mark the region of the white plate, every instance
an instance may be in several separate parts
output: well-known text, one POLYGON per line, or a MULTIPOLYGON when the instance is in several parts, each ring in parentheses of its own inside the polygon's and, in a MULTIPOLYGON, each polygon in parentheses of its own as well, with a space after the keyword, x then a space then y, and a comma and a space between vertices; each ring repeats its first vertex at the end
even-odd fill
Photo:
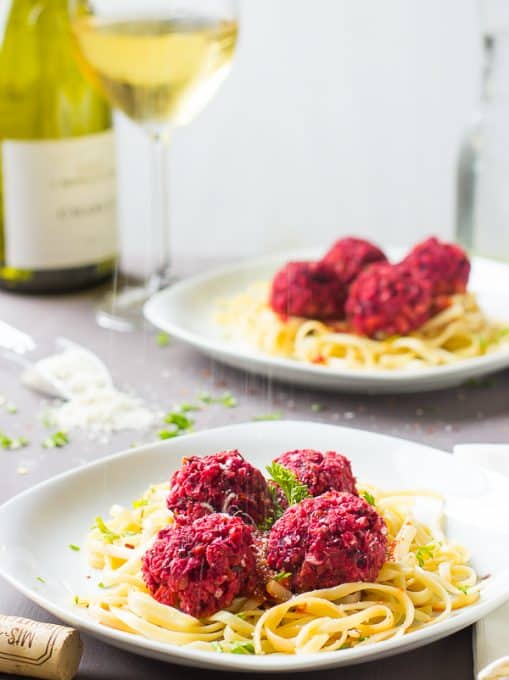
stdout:
MULTIPOLYGON (((478 377, 509 367, 509 351, 504 351, 446 366, 405 370, 397 372, 340 368, 308 364, 296 360, 270 356, 245 344, 225 339, 225 331, 214 320, 216 301, 237 295, 254 281, 269 280, 280 266, 291 259, 311 259, 323 254, 323 250, 301 251, 249 260, 233 266, 211 271, 183 281, 156 294, 145 304, 144 314, 152 324, 189 344, 206 354, 234 367, 304 386, 336 391, 364 393, 397 393, 426 391, 456 386, 471 378, 478 377)), ((483 308, 491 317, 509 320, 509 295, 501 296, 499 290, 507 290, 509 282, 509 266, 474 257, 470 287, 476 293, 483 308)), ((403 252, 393 249, 388 252, 394 260, 400 257, 403 252)))
POLYGON ((407 441, 356 430, 305 422, 276 422, 238 425, 207 431, 117 454, 48 481, 22 494, 0 507, 0 573, 19 591, 64 621, 114 645, 136 653, 180 664, 233 671, 286 672, 350 665, 409 650, 451 634, 484 616, 509 598, 509 526, 507 518, 508 479, 479 467, 462 463, 442 452, 407 441), (94 518, 99 514, 106 515, 110 506, 116 502, 127 504, 152 483, 165 480, 178 467, 183 456, 192 454, 203 455, 226 449, 237 448, 254 464, 261 468, 284 450, 313 447, 322 450, 337 449, 351 457, 355 473, 360 480, 368 480, 386 488, 430 488, 443 493, 447 499, 447 534, 471 548, 474 565, 480 575, 489 574, 479 602, 456 613, 449 619, 403 637, 355 649, 304 656, 270 655, 260 657, 209 653, 156 642, 104 627, 90 620, 85 610, 73 607, 73 593, 85 595, 96 586, 85 576, 94 572, 87 567, 85 552, 72 552, 68 544, 81 545, 94 518), (46 580, 44 585, 37 580, 38 575, 46 580))

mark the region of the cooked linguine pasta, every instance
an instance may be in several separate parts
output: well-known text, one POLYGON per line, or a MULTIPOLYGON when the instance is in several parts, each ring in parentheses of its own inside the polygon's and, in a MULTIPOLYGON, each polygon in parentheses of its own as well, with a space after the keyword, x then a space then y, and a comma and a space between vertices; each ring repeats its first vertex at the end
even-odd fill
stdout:
POLYGON ((112 506, 107 523, 98 518, 87 539, 87 549, 91 566, 100 571, 101 582, 96 595, 88 600, 77 598, 76 603, 86 607, 93 618, 104 625, 161 642, 219 652, 249 654, 305 654, 344 649, 398 637, 450 617, 453 611, 478 601, 480 585, 475 571, 469 564, 468 550, 445 537, 441 527, 442 501, 435 493, 408 491, 386 491, 361 485, 359 493, 375 506, 387 524, 390 549, 388 558, 375 583, 344 583, 331 588, 293 595, 276 579, 268 582, 266 599, 238 598, 229 609, 220 611, 206 619, 200 620, 158 602, 148 593, 141 574, 141 557, 161 529, 173 521, 166 507, 168 484, 153 485, 131 508, 112 506), (413 510, 418 503, 430 503, 440 508, 429 525, 415 518, 413 510))
POLYGON ((437 366, 451 364, 461 360, 477 357, 505 348, 509 349, 509 330, 506 325, 494 322, 486 318, 472 293, 452 296, 450 305, 409 336, 393 337, 383 340, 375 340, 345 331, 342 325, 294 317, 283 320, 267 305, 270 283, 260 282, 253 285, 237 297, 221 303, 217 320, 226 330, 230 339, 247 343, 268 354, 296 359, 305 362, 344 368, 395 370, 407 368, 437 366))

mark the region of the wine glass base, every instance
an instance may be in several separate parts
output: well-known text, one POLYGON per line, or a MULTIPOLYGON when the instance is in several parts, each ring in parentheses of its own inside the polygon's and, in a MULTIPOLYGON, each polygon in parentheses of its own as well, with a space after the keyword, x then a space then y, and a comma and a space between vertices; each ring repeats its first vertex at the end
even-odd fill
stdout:
POLYGON ((143 323, 143 306, 150 294, 147 288, 143 286, 137 287, 128 287, 115 291, 111 291, 104 296, 96 308, 96 321, 100 327, 121 332, 130 332, 141 327, 143 323))
POLYGON ((132 332, 142 327, 144 323, 143 306, 148 299, 161 288, 175 282, 176 279, 154 277, 147 285, 122 286, 117 290, 113 290, 105 294, 97 306, 95 312, 97 324, 103 328, 120 332, 132 332))

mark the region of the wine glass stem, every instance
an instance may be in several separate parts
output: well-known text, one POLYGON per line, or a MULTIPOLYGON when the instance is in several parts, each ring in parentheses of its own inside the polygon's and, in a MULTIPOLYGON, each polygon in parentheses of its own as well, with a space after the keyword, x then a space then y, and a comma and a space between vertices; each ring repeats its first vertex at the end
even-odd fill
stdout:
POLYGON ((170 269, 171 265, 170 254, 170 221, 168 196, 169 192, 168 165, 168 151, 170 143, 169 134, 163 134, 152 135, 152 160, 151 165, 152 169, 151 184, 151 211, 152 223, 151 227, 153 236, 152 243, 152 249, 154 265, 148 280, 148 287, 151 293, 170 283, 170 269))

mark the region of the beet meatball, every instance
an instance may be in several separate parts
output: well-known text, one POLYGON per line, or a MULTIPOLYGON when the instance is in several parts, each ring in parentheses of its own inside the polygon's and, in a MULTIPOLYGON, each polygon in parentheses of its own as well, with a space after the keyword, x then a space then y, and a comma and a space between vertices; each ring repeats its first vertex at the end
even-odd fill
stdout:
POLYGON ((350 289, 346 305, 347 318, 356 333, 377 339, 381 339, 395 335, 407 335, 421 326, 433 315, 431 285, 425 278, 415 275, 405 264, 376 264, 368 268, 355 280, 350 289))
POLYGON ((277 272, 273 280, 270 295, 270 305, 273 311, 285 318, 289 316, 295 316, 319 320, 340 319, 344 318, 344 306, 347 290, 341 279, 337 276, 333 267, 322 262, 290 262, 277 272))
POLYGON ((356 238, 348 237, 336 241, 323 258, 322 262, 332 266, 340 278, 346 285, 350 285, 353 281, 365 268, 371 264, 379 262, 386 262, 387 258, 383 251, 373 244, 368 241, 356 238))
POLYGON ((202 457, 195 456, 184 459, 183 466, 172 475, 167 505, 179 521, 191 521, 206 514, 219 512, 231 515, 238 515, 245 521, 259 525, 273 513, 273 504, 266 481, 261 472, 248 463, 236 449, 202 457))
POLYGON ((222 514, 211 514, 187 524, 171 526, 160 531, 156 540, 142 557, 142 572, 145 583, 156 600, 162 603, 179 609, 198 618, 206 617, 231 605, 235 597, 250 594, 255 587, 255 559, 252 530, 241 519, 222 514))
POLYGON ((470 273, 470 262, 462 248, 456 244, 440 242, 436 237, 431 237, 414 247, 403 261, 413 272, 421 275, 431 283, 433 296, 465 293, 470 273))
POLYGON ((320 496, 306 499, 298 504, 290 506, 274 525, 269 535, 267 561, 272 569, 291 573, 291 590, 301 592, 334 586, 345 582, 374 581, 386 559, 387 529, 384 520, 365 500, 353 494, 330 491, 320 496))
POLYGON ((288 451, 277 458, 275 462, 292 471, 300 482, 306 486, 311 496, 318 496, 330 490, 345 491, 353 494, 357 493, 354 475, 353 477, 350 461, 341 454, 331 451, 324 453, 310 449, 288 451))

